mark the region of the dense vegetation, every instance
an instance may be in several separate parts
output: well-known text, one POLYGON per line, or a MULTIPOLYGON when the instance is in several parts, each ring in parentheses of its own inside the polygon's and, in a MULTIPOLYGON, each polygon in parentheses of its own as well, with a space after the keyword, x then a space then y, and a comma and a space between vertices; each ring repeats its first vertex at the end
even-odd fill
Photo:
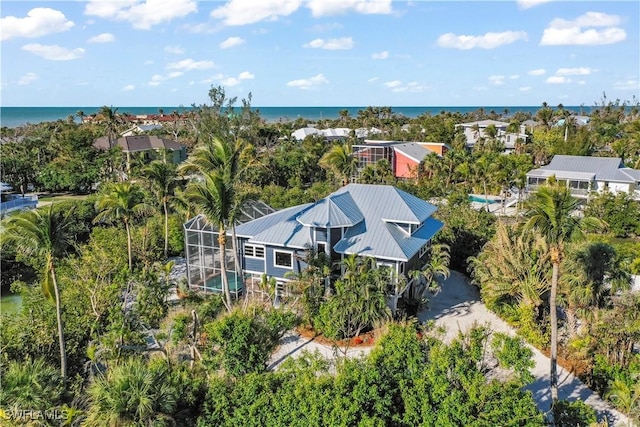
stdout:
MULTIPOLYGON (((228 99, 223 88, 213 87, 208 104, 195 106, 189 116, 155 132, 175 138, 189 147, 189 160, 178 168, 159 159, 149 164, 136 157, 124 182, 125 164, 118 148, 100 152, 91 146, 96 136, 114 137, 127 126, 114 108, 104 106, 97 121, 79 125, 70 120, 2 130, 0 179, 22 192, 65 193, 64 199, 31 213, 8 216, 2 223, 2 289, 22 295, 21 312, 3 316, 0 331, 2 383, 0 399, 5 412, 55 410, 58 418, 88 425, 477 425, 544 425, 545 421, 522 386, 530 381, 530 353, 519 341, 477 328, 447 345, 433 329, 404 321, 423 308, 429 291, 452 269, 470 273, 488 306, 512 324, 527 341, 545 350, 557 343, 557 358, 573 366, 586 382, 631 417, 640 417, 640 355, 640 295, 629 292, 631 274, 640 274, 640 206, 627 196, 604 194, 590 198, 582 213, 601 220, 598 227, 586 227, 581 241, 566 230, 583 228, 578 222, 563 225, 558 233, 542 221, 544 201, 533 198, 518 204, 519 217, 503 218, 470 208, 468 193, 495 194, 524 189, 526 172, 557 154, 616 155, 629 166, 640 167, 640 118, 636 106, 604 100, 592 112, 589 126, 578 126, 566 110, 543 105, 534 118, 518 112, 508 116, 480 110, 471 114, 444 113, 411 119, 394 114, 390 108, 369 107, 353 117, 343 112, 337 120, 322 120, 317 127, 378 127, 384 139, 446 142, 452 149, 442 157, 429 156, 417 180, 397 182, 385 161, 363 171, 361 182, 392 184, 439 205, 438 215, 446 224, 431 249, 429 265, 411 275, 424 277, 424 285, 392 313, 385 298, 397 291, 367 259, 346 259, 344 276, 325 293, 325 278, 331 271, 325 260, 309 251, 309 269, 291 279, 294 296, 279 310, 270 309, 274 285, 264 278, 265 303, 234 302, 227 291, 222 297, 189 294, 177 304, 169 304, 171 257, 183 254, 182 222, 200 212, 219 229, 232 231, 241 202, 254 197, 278 209, 320 199, 347 181, 355 165, 351 149, 354 138, 329 144, 316 136, 293 142, 290 132, 309 123, 302 118, 293 123, 265 123, 246 100, 228 99), (331 340, 344 340, 376 329, 381 337, 371 354, 360 360, 338 359, 335 365, 312 354, 273 371, 267 369, 269 358, 283 334, 298 324, 331 340), (487 118, 509 120, 515 127, 530 117, 541 123, 507 156, 492 132, 469 152, 455 124, 487 118), (558 118, 565 118, 565 126, 553 126, 558 118), (192 173, 203 179, 188 180, 192 173)), ((593 421, 593 412, 582 406, 559 401, 555 413, 558 426, 593 421)), ((552 207, 562 212, 574 206, 557 204, 550 185, 552 207)))

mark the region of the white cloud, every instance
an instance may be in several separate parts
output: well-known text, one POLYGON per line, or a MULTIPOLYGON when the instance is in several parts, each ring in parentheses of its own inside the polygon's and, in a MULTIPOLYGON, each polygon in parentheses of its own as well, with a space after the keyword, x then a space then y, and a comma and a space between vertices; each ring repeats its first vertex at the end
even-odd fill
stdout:
POLYGON ((175 71, 164 75, 156 74, 152 76, 151 80, 148 84, 151 86, 156 86, 160 85, 161 82, 171 79, 176 78, 184 74, 183 72, 179 71, 175 71))
POLYGON ((68 20, 62 12, 48 8, 33 8, 28 12, 26 17, 20 18, 13 16, 8 16, 0 19, 0 27, 2 30, 0 33, 0 40, 7 40, 20 37, 29 38, 37 38, 45 35, 67 31, 75 25, 73 21, 68 20))
POLYGON ((597 70, 589 68, 590 67, 580 67, 576 68, 561 68, 557 70, 555 74, 558 76, 579 75, 589 75, 593 72, 598 71, 597 70))
POLYGON ((55 45, 27 44, 22 47, 22 50, 24 50, 48 60, 60 61, 77 59, 82 57, 85 53, 85 49, 81 48, 72 49, 72 50, 55 45))
POLYGON ((616 27, 621 21, 620 17, 616 15, 612 15, 596 12, 589 12, 580 16, 573 21, 569 21, 559 18, 554 19, 544 31, 539 45, 603 45, 616 43, 626 39, 626 33, 622 28, 616 27), (603 29, 597 29, 591 27, 607 27, 603 29))
POLYGON ((537 76, 546 74, 546 70, 544 69, 536 69, 528 71, 528 74, 533 76, 537 76))
POLYGON ((184 53, 184 49, 182 47, 175 45, 177 46, 173 46, 169 45, 164 48, 164 50, 166 53, 179 55, 184 53))
POLYGON ((235 37, 230 37, 225 40, 219 44, 219 48, 224 49, 226 49, 241 45, 241 44, 245 43, 245 39, 244 39, 240 37, 237 37, 233 36, 235 37))
POLYGON ((531 91, 532 88, 529 86, 525 86, 527 87, 521 87, 518 89, 522 92, 526 92, 531 91))
POLYGON ((569 79, 563 76, 551 76, 546 79, 546 83, 553 84, 559 84, 570 83, 572 79, 569 79))
POLYGON ((640 81, 636 79, 630 79, 628 80, 622 81, 618 81, 614 83, 613 87, 618 90, 634 90, 636 91, 640 90, 640 81))
POLYGON ((88 39, 87 42, 90 43, 109 43, 115 41, 115 37, 113 34, 109 33, 102 33, 100 34, 95 36, 88 39))
POLYGON ((239 73, 238 79, 242 80, 246 80, 253 79, 256 77, 253 74, 247 71, 246 71, 239 73))
POLYGON ((526 9, 545 3, 552 1, 553 0, 517 0, 517 2, 518 6, 522 9, 526 9))
POLYGON ((329 82, 324 76, 323 74, 319 74, 311 78, 294 80, 287 82, 286 86, 291 87, 295 87, 306 90, 312 89, 324 84, 328 84, 329 82))
POLYGON ((375 77, 368 79, 367 82, 374 82, 379 80, 379 77, 375 77))
POLYGON ((510 74, 509 79, 514 80, 520 79, 518 78, 521 76, 517 75, 511 75, 510 74))
POLYGON ((488 78, 492 85, 498 86, 504 84, 505 76, 501 75, 493 75, 488 78))
POLYGON ((176 62, 166 65, 166 69, 171 70, 181 70, 185 71, 200 70, 210 69, 215 67, 214 61, 195 61, 190 58, 176 62))
POLYGON ((347 50, 352 49, 354 45, 353 41, 351 37, 343 37, 345 38, 323 40, 325 39, 316 39, 302 46, 309 48, 317 48, 327 50, 347 50))
POLYGON ((387 51, 381 51, 383 52, 373 53, 372 55, 372 59, 387 59, 389 56, 389 52, 387 51))
POLYGON ((507 31, 502 33, 489 32, 483 35, 478 36, 464 35, 456 35, 452 33, 447 33, 442 35, 438 38, 437 43, 440 47, 449 48, 454 48, 462 50, 467 50, 475 48, 489 49, 493 49, 503 45, 511 44, 519 40, 528 41, 527 33, 523 31, 507 31))
POLYGON ((38 79, 38 75, 37 74, 33 72, 29 72, 22 76, 20 78, 18 81, 18 85, 27 85, 34 81, 38 79))
POLYGON ((189 14, 197 11, 197 4, 195 0, 147 0, 141 3, 135 0, 110 1, 98 0, 90 0, 85 7, 84 14, 91 16, 97 16, 103 18, 129 22, 133 28, 138 29, 148 30, 155 25, 170 21, 176 18, 181 18, 189 14))
POLYGON ((426 86, 414 81, 405 84, 399 80, 396 80, 383 83, 383 86, 392 90, 392 92, 403 93, 420 93, 425 91, 430 88, 426 86))
POLYGON ((262 0, 258 1, 252 0, 230 0, 225 5, 212 10, 210 16, 217 19, 221 19, 226 26, 238 26, 256 23, 262 21, 274 21, 283 16, 287 16, 296 11, 301 6, 302 0, 262 0))
POLYGON ((309 0, 306 5, 312 12, 312 16, 318 17, 344 14, 348 12, 354 12, 362 14, 392 14, 392 0, 309 0))
POLYGON ((135 85, 131 84, 127 85, 122 88, 122 91, 131 91, 135 89, 135 85))

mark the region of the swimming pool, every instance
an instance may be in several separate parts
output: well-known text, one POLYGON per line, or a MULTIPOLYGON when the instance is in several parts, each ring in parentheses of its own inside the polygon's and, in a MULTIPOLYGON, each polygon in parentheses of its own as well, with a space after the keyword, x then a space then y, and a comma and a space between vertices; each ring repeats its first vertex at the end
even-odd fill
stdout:
POLYGON ((484 196, 476 195, 469 195, 469 200, 473 202, 475 202, 491 204, 499 203, 501 201, 498 199, 493 199, 487 198, 486 200, 484 196))

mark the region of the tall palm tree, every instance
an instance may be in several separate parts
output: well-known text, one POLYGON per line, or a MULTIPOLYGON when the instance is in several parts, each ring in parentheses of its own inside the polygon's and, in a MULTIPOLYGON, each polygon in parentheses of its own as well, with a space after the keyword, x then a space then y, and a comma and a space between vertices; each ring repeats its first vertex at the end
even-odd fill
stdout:
POLYGON ((579 204, 578 200, 572 197, 568 188, 552 185, 545 185, 532 194, 527 204, 527 221, 524 226, 524 230, 535 230, 543 236, 549 246, 552 268, 552 274, 549 299, 550 311, 551 340, 550 359, 550 386, 553 405, 558 401, 557 357, 558 335, 557 304, 557 295, 560 266, 565 254, 565 246, 567 242, 582 238, 586 230, 595 229, 602 226, 602 222, 592 217, 578 217, 575 212, 579 204))
POLYGON ((225 297, 225 302, 228 310, 231 311, 231 298, 226 268, 226 249, 227 231, 230 227, 232 212, 234 208, 236 195, 236 188, 233 184, 233 180, 228 175, 221 171, 214 170, 204 175, 203 181, 192 181, 188 186, 186 192, 186 196, 197 209, 204 214, 205 218, 213 225, 217 225, 218 231, 218 242, 220 250, 220 268, 223 292, 225 297))
POLYGON ((105 106, 107 105, 101 107, 98 113, 102 118, 104 123, 109 143, 109 149, 113 148, 116 139, 116 135, 118 130, 118 126, 121 122, 120 116, 117 112, 119 108, 115 108, 112 106, 105 106))
MULTIPOLYGON (((198 210, 203 213, 210 223, 218 226, 220 250, 222 255, 221 270, 223 290, 228 310, 231 306, 231 301, 228 280, 226 274, 226 233, 230 229, 235 237, 235 221, 239 215, 241 205, 252 197, 242 190, 242 180, 246 171, 252 164, 250 152, 251 148, 240 139, 229 141, 216 137, 202 141, 194 150, 187 160, 177 169, 181 174, 194 173, 204 178, 200 180, 196 179, 189 184, 184 194, 186 201, 198 210)), ((240 273, 234 236, 231 244, 234 248, 236 264, 236 274, 240 273)))
POLYGON ((320 159, 319 163, 321 167, 331 170, 336 176, 342 178, 342 185, 346 185, 358 166, 358 159, 353 154, 352 148, 351 144, 345 143, 335 145, 320 159))
POLYGON ((106 192, 100 194, 95 206, 96 210, 99 212, 93 222, 102 222, 121 221, 124 223, 127 235, 129 270, 133 271, 133 264, 131 234, 131 226, 132 222, 136 216, 146 215, 154 209, 144 201, 144 193, 138 185, 126 181, 111 185, 106 192))
POLYGON ((162 205, 164 220, 164 257, 167 258, 168 254, 169 215, 169 203, 178 184, 176 167, 172 164, 156 160, 147 165, 142 172, 150 187, 150 189, 162 205))
POLYGON ((56 274, 57 260, 65 254, 72 244, 72 236, 69 229, 71 224, 70 217, 71 209, 63 213, 54 211, 53 202, 48 208, 29 211, 12 216, 6 219, 3 225, 4 229, 0 236, 0 243, 10 242, 15 245, 16 251, 26 257, 33 257, 41 262, 43 275, 42 288, 44 295, 51 300, 55 300, 56 308, 56 314, 61 362, 61 376, 66 379, 67 369, 67 362, 60 294, 56 274))

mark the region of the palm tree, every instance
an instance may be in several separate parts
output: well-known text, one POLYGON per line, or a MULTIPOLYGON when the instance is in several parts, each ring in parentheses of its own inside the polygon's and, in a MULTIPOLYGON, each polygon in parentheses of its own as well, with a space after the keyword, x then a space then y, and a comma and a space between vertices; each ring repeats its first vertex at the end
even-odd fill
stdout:
MULTIPOLYGON (((226 232, 230 229, 235 236, 235 223, 242 204, 249 199, 240 188, 242 179, 251 162, 248 153, 251 148, 244 144, 242 140, 238 139, 233 142, 224 141, 216 136, 200 143, 189 158, 179 168, 179 173, 197 173, 204 177, 201 181, 192 181, 187 188, 184 195, 189 204, 202 212, 210 223, 218 226, 218 238, 222 259, 221 266, 222 284, 228 310, 232 307, 228 281, 226 274, 226 232)), ((237 266, 236 274, 240 273, 237 266)), ((235 237, 233 242, 235 249, 235 237)))
POLYGON ((164 217, 164 257, 167 258, 168 254, 169 215, 169 203, 178 184, 175 165, 156 160, 146 166, 142 172, 150 186, 152 191, 162 205, 164 217))
POLYGON ((72 236, 69 229, 71 224, 70 217, 72 210, 68 210, 65 214, 54 211, 54 203, 44 210, 38 209, 11 216, 5 220, 4 229, 0 237, 1 243, 10 242, 14 244, 17 252, 28 258, 34 258, 42 262, 42 270, 43 274, 42 289, 45 296, 49 299, 55 301, 56 307, 56 314, 61 362, 61 376, 66 379, 67 369, 67 362, 60 294, 56 274, 57 260, 64 255, 72 244, 72 236))
POLYGON ((346 185, 358 166, 358 159, 353 154, 351 145, 347 143, 343 143, 338 145, 334 145, 328 152, 323 155, 319 162, 320 166, 326 169, 332 170, 334 174, 342 179, 342 185, 346 185))
POLYGON ((192 181, 188 186, 186 192, 186 196, 197 209, 204 214, 205 218, 213 225, 217 225, 218 231, 218 242, 220 249, 220 268, 222 284, 227 309, 231 311, 231 298, 226 269, 226 249, 227 231, 230 227, 232 212, 234 208, 236 195, 236 189, 233 183, 233 179, 222 171, 214 170, 212 172, 205 174, 203 181, 192 181))
POLYGON ((109 369, 105 377, 99 376, 90 385, 88 390, 89 398, 89 407, 85 421, 83 425, 89 426, 162 425, 176 425, 172 415, 176 409, 178 397, 170 383, 170 372, 166 366, 149 366, 143 360, 133 359, 109 369))
POLYGON ((515 227, 499 222, 494 236, 484 247, 481 253, 476 257, 469 258, 469 269, 474 283, 478 285, 483 300, 491 309, 498 309, 503 305, 517 305, 521 307, 532 307, 535 314, 543 302, 543 297, 549 290, 548 278, 549 252, 547 242, 534 232, 518 233, 515 227))
POLYGON ((580 218, 574 214, 579 204, 578 200, 572 197, 568 188, 558 186, 546 185, 541 187, 534 193, 530 197, 527 204, 527 214, 528 219, 524 226, 524 230, 534 230, 541 234, 549 246, 552 268, 552 274, 549 299, 551 335, 550 352, 550 385, 553 404, 558 401, 557 357, 558 335, 557 306, 557 293, 560 270, 560 265, 565 254, 565 246, 567 242, 583 237, 586 230, 591 228, 595 229, 601 226, 603 222, 591 217, 580 218))
POLYGON ((109 143, 109 149, 113 148, 114 143, 116 134, 117 134, 118 126, 121 122, 120 116, 117 112, 119 108, 110 107, 105 105, 101 107, 98 113, 102 118, 104 122, 107 135, 109 143))
POLYGON ((96 210, 99 212, 93 222, 100 222, 105 221, 109 222, 119 220, 124 223, 127 235, 129 270, 133 272, 133 264, 131 234, 131 225, 133 220, 136 216, 149 214, 152 210, 152 207, 144 202, 144 193, 140 187, 130 182, 127 181, 114 184, 107 188, 106 192, 100 194, 95 206, 96 210))

